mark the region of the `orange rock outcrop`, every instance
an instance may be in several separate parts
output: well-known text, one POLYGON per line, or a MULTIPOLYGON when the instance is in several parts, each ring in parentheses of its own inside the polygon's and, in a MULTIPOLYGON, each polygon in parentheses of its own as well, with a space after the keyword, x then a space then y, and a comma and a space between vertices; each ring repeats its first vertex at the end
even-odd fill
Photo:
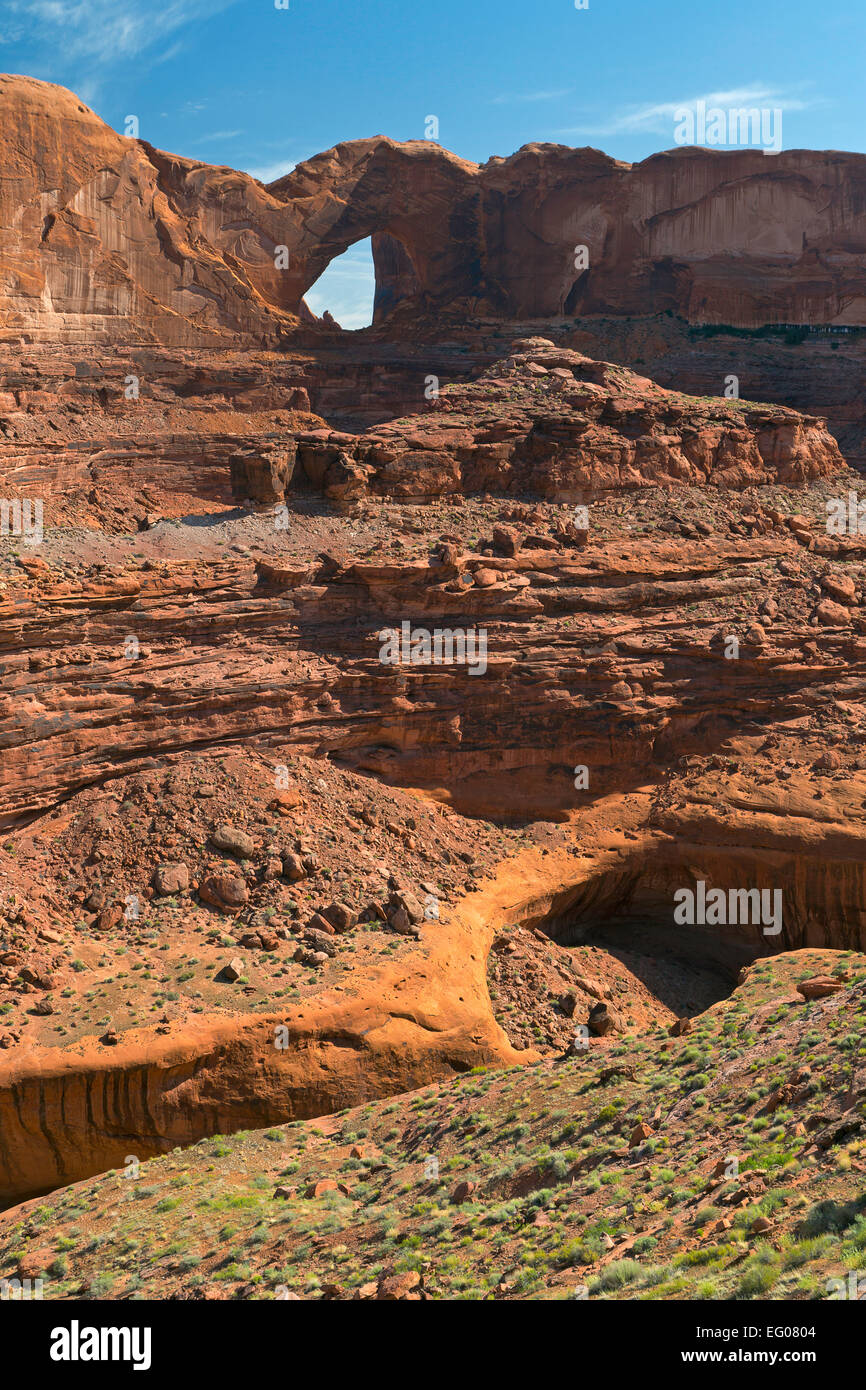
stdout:
POLYGON ((400 143, 383 137, 346 142, 307 161, 267 188, 247 174, 163 153, 144 140, 117 134, 69 91, 26 77, 0 76, 3 182, 0 191, 0 307, 5 336, 54 341, 155 341, 163 344, 274 343, 301 321, 304 295, 333 258, 364 237, 374 236, 378 315, 448 309, 520 320, 582 314, 629 316, 668 311, 695 323, 866 323, 862 262, 866 247, 866 156, 832 152, 786 151, 768 159, 760 150, 723 152, 681 147, 630 166, 594 150, 536 143, 478 166, 426 141, 400 143))

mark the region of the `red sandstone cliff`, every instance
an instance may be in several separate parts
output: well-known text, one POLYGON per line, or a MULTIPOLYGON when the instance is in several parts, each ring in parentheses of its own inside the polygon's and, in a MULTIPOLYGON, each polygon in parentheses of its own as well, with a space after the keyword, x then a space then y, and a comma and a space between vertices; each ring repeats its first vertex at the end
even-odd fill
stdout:
POLYGON ((28 78, 0 76, 0 323, 7 339, 152 341, 168 344, 272 342, 297 324, 304 294, 335 256, 360 239, 373 235, 377 272, 377 312, 447 308, 512 318, 586 314, 637 315, 669 310, 691 321, 757 325, 769 322, 866 323, 866 156, 832 152, 788 151, 768 159, 761 151, 674 150, 630 167, 593 150, 535 143, 478 167, 426 141, 398 143, 383 137, 347 142, 308 161, 267 189, 248 175, 161 153, 144 141, 119 136, 67 90, 28 78), (588 248, 589 270, 575 270, 574 247, 588 248))
POLYGON ((274 268, 274 246, 280 239, 281 210, 257 182, 244 174, 161 155, 145 143, 116 134, 70 92, 30 78, 5 76, 0 80, 0 331, 6 339, 76 342, 139 340, 170 344, 231 342, 240 333, 263 341, 274 337, 280 321, 281 282, 274 268))

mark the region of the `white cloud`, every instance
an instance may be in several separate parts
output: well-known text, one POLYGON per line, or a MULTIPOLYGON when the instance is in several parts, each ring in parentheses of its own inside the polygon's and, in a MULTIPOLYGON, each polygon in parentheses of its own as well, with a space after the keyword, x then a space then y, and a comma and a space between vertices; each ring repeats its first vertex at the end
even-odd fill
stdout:
POLYGON ((66 59, 88 59, 96 64, 105 65, 140 55, 148 50, 163 45, 169 36, 197 21, 205 21, 237 0, 5 0, 6 12, 28 20, 44 44, 53 35, 51 46, 61 50, 66 59))
POLYGON ((244 133, 242 129, 237 129, 233 130, 224 130, 212 132, 207 134, 194 137, 191 143, 196 144, 209 143, 234 139, 238 137, 244 133))
POLYGON ((502 94, 492 99, 492 104, 499 104, 532 103, 558 99, 569 95, 573 89, 555 89, 553 90, 544 90, 519 94, 502 94))
POLYGON ((785 113, 805 110, 821 103, 817 100, 804 100, 769 86, 757 85, 700 95, 679 100, 623 109, 613 114, 601 124, 587 123, 558 130, 559 135, 623 135, 634 134, 671 135, 675 122, 675 113, 683 108, 694 109, 698 101, 704 101, 707 107, 717 107, 727 110, 740 107, 781 108, 785 113))
POLYGON ((296 166, 296 162, 281 160, 264 165, 250 168, 246 171, 254 178, 265 184, 271 183, 292 172, 296 166))

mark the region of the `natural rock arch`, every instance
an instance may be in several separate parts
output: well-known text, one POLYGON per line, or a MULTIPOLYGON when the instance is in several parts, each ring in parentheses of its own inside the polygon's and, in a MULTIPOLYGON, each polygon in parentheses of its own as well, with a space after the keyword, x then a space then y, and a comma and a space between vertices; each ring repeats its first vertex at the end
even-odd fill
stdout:
POLYGON ((372 237, 377 286, 376 318, 382 318, 407 296, 439 304, 469 291, 484 292, 477 249, 480 232, 480 197, 476 166, 424 141, 400 143, 379 136, 369 141, 348 142, 313 158, 267 188, 270 195, 287 207, 288 219, 286 245, 288 249, 287 297, 297 313, 302 297, 335 258, 366 237, 372 237))
POLYGON ((0 332, 24 341, 61 340, 199 345, 279 344, 298 327, 304 294, 336 256, 371 236, 378 278, 377 322, 399 309, 520 320, 579 314, 625 318, 669 312, 695 324, 866 324, 866 155, 786 150, 768 160, 758 148, 726 152, 679 148, 630 166, 591 149, 536 143, 478 166, 429 141, 397 142, 383 137, 347 142, 314 157, 268 187, 245 173, 181 158, 115 132, 69 91, 33 79, 0 75, 0 332), (585 245, 590 267, 576 274, 574 251, 585 245))

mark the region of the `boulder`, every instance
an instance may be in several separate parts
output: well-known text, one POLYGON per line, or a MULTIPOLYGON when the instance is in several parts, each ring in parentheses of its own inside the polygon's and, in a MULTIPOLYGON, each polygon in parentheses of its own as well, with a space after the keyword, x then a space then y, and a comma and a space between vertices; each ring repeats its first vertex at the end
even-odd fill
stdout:
POLYGON ((226 873, 208 875, 201 881, 198 891, 201 900, 224 911, 237 909, 245 905, 249 898, 249 890, 245 881, 237 875, 226 873))
POLYGON ((830 599, 841 605, 852 606, 856 604, 856 587, 852 578, 848 574, 827 573, 820 579, 820 588, 828 595, 830 599))
POLYGON ((318 1180, 308 1185, 303 1195, 308 1199, 315 1199, 324 1195, 329 1192, 336 1192, 340 1189, 338 1183, 332 1179, 328 1178, 318 1180))
POLYGON ((830 996, 840 992, 844 987, 843 983, 834 977, 824 975, 814 977, 798 982, 796 988, 806 1001, 815 1000, 830 996))
POLYGON ((606 1036, 616 1032, 624 1032, 625 1028, 624 1021, 618 1011, 606 1003, 599 1002, 589 1011, 588 1026, 591 1032, 597 1036, 606 1036))
POLYGON ((643 1121, 635 1126, 630 1136, 629 1143, 629 1148, 635 1148, 640 1146, 653 1135, 653 1129, 643 1121))
POLYGON ((211 843, 217 848, 241 858, 251 859, 255 849, 255 844, 252 838, 245 832, 231 825, 225 824, 217 827, 211 834, 211 843))
POLYGON ((847 607, 827 599, 818 604, 812 615, 814 621, 823 626, 842 626, 849 625, 851 621, 851 615, 847 607))
POLYGON ((294 853, 287 852, 282 855, 282 873, 291 882, 298 882, 305 878, 308 872, 301 856, 294 853))
POLYGON ((459 1183, 451 1193, 450 1202, 454 1205, 460 1205, 470 1200, 476 1189, 476 1185, 474 1181, 464 1180, 459 1183))
POLYGON ((668 1029, 669 1036, 677 1037, 686 1035, 692 1031, 692 1020, 688 1017, 683 1017, 676 1020, 668 1029))
POLYGON ((243 975, 245 967, 243 960, 238 957, 234 957, 230 962, 225 965, 220 973, 220 978, 232 983, 237 982, 243 975))
POLYGON ((334 928, 339 933, 347 932, 357 924, 358 916, 354 910, 344 903, 335 901, 322 910, 322 915, 334 928))
POLYGON ((168 896, 183 892, 189 888, 190 878, 188 866, 181 862, 162 864, 154 870, 152 881, 155 892, 161 896, 168 896))
POLYGON ((419 1289, 421 1285, 421 1275, 416 1271, 409 1270, 398 1274, 387 1275, 383 1274, 380 1278, 375 1296, 378 1301, 398 1301, 412 1297, 419 1289))

